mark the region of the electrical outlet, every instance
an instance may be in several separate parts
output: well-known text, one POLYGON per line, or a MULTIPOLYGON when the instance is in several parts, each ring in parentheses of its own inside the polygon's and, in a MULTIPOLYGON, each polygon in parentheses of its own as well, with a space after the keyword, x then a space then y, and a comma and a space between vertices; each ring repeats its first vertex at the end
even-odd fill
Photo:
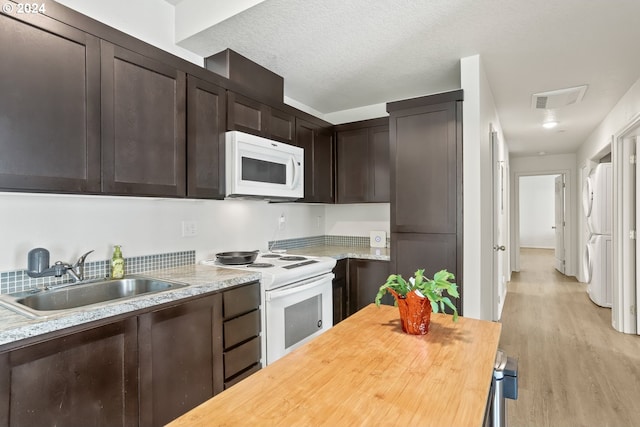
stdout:
POLYGON ((197 235, 197 222, 195 221, 182 221, 182 237, 193 237, 197 235))
POLYGON ((278 220, 278 226, 279 230, 284 230, 286 225, 286 218, 284 214, 285 213, 282 213, 278 220))

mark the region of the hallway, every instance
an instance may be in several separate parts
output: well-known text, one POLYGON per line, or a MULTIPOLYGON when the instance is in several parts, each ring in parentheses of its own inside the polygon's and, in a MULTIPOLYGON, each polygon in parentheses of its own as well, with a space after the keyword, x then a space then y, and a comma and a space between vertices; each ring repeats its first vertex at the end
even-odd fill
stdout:
POLYGON ((640 336, 618 333, 611 326, 611 310, 593 305, 586 292, 586 285, 559 273, 554 268, 553 250, 539 249, 521 249, 521 271, 512 275, 502 316, 503 327, 500 346, 508 355, 519 358, 519 397, 517 401, 507 400, 509 426, 640 426, 640 336))

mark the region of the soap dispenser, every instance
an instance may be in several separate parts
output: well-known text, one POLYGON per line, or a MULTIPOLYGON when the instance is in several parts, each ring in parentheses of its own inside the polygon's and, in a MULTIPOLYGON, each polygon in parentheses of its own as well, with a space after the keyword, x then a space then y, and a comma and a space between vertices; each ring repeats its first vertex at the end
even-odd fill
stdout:
POLYGON ((120 279, 124 278, 124 259, 122 255, 121 246, 115 244, 113 255, 111 261, 111 279, 120 279))

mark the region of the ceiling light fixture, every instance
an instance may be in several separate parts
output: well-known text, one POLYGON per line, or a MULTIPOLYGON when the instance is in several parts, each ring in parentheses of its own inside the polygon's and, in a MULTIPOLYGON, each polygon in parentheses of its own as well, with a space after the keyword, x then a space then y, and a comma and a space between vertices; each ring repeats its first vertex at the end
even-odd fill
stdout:
POLYGON ((556 121, 546 121, 548 122, 544 122, 542 126, 546 129, 551 129, 557 126, 558 124, 558 122, 556 121))

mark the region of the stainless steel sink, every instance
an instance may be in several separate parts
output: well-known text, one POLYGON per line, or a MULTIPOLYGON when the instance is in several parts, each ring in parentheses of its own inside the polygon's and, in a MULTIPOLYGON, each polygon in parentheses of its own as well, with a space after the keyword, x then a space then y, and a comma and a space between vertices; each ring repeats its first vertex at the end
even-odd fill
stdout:
POLYGON ((42 290, 12 294, 0 295, 0 304, 30 317, 44 317, 64 311, 82 308, 90 305, 109 302, 133 297, 146 294, 176 289, 188 286, 187 284, 147 278, 136 277, 116 280, 106 280, 68 286, 60 289, 42 290))

